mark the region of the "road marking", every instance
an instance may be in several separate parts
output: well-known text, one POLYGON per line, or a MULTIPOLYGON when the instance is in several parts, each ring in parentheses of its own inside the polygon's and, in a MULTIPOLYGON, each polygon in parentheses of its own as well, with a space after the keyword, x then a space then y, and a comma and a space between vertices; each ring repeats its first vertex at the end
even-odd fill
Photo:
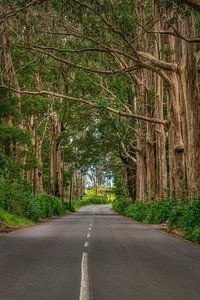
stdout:
POLYGON ((80 293, 79 300, 89 300, 89 284, 88 267, 88 254, 87 252, 83 252, 81 266, 81 280, 80 293))
POLYGON ((89 230, 91 230, 91 227, 89 227, 89 230))
POLYGON ((88 233, 87 236, 87 238, 90 238, 90 233, 88 233))
POLYGON ((88 247, 89 246, 89 242, 86 241, 84 245, 84 247, 88 247))

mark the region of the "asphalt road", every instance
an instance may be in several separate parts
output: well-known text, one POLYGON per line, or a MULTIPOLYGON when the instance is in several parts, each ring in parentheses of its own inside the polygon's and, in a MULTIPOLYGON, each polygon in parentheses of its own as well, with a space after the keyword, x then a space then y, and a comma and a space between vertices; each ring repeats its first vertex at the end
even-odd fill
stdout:
POLYGON ((177 300, 200 300, 200 247, 157 229, 150 225, 144 225, 114 214, 108 205, 82 207, 78 213, 56 219, 49 222, 0 236, 0 300, 12 299, 23 300, 49 300, 53 299, 60 300, 177 300))

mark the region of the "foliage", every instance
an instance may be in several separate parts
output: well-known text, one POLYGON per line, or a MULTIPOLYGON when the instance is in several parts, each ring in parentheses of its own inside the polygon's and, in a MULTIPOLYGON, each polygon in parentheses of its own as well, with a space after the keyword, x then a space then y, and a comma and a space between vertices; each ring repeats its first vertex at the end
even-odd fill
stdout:
POLYGON ((29 220, 23 217, 15 216, 17 215, 12 214, 1 208, 0 209, 0 222, 6 223, 7 224, 11 226, 20 226, 20 227, 33 224, 34 223, 29 220))
POLYGON ((30 141, 30 137, 28 133, 21 129, 16 127, 14 127, 4 124, 5 125, 0 125, 0 139, 1 143, 11 142, 16 143, 16 142, 20 142, 24 144, 28 144, 30 141))
POLYGON ((60 199, 54 196, 42 195, 34 195, 29 192, 25 191, 24 185, 17 182, 12 182, 11 180, 0 177, 0 207, 15 215, 24 217, 35 222, 39 221, 42 218, 51 217, 55 215, 62 215, 65 211, 65 206, 61 203, 60 199))
POLYGON ((125 199, 118 199, 114 200, 112 205, 114 210, 121 214, 125 216, 130 217, 138 221, 150 224, 159 224, 167 222, 171 230, 175 229, 179 229, 183 232, 183 237, 187 239, 195 242, 200 243, 200 196, 194 198, 190 203, 186 202, 179 202, 173 199, 165 200, 157 202, 137 202, 133 203, 125 199))
MULTIPOLYGON (((151 162, 156 176, 162 177, 159 173, 159 157, 166 157, 169 181, 175 178, 169 167, 173 145, 168 137, 168 127, 177 123, 173 116, 173 102, 168 94, 169 84, 157 82, 157 73, 163 78, 172 77, 162 65, 167 62, 175 65, 180 62, 178 55, 187 58, 185 62, 192 65, 188 55, 184 55, 190 47, 182 47, 184 42, 179 38, 159 38, 157 31, 162 29, 182 32, 182 27, 190 32, 190 23, 181 26, 192 13, 180 0, 156 0, 153 6, 151 0, 141 1, 124 0, 112 2, 108 0, 98 1, 91 0, 85 1, 38 1, 26 9, 20 10, 27 1, 3 1, 2 7, 6 16, 13 12, 13 17, 3 23, 5 27, 2 40, 1 79, 2 84, 18 89, 22 92, 21 96, 4 88, 0 88, 0 176, 6 177, 0 181, 0 202, 3 207, 19 215, 24 215, 34 220, 62 213, 63 207, 56 197, 42 195, 32 196, 31 191, 39 192, 43 191, 57 195, 68 196, 73 189, 72 199, 81 193, 75 192, 79 189, 83 192, 82 183, 76 180, 77 189, 69 187, 73 180, 73 175, 82 180, 85 175, 95 174, 94 186, 98 185, 103 173, 105 178, 114 179, 117 197, 136 196, 130 192, 130 179, 136 184, 139 178, 138 156, 144 161, 144 174, 149 167, 151 162), (140 114, 147 117, 170 119, 166 128, 166 148, 161 150, 162 131, 158 129, 158 125, 151 125, 115 114, 108 113, 106 106, 122 112, 140 114), (29 190, 25 180, 20 182, 19 176, 26 178, 31 186, 29 190), (90 107, 84 105, 84 101, 90 101, 90 107), (137 51, 144 52, 145 60, 137 51), (159 15, 163 22, 155 21, 159 15), (82 99, 80 104, 75 97, 82 99), (57 99, 55 92, 61 94, 57 99), (45 90, 50 92, 48 97, 45 90), (155 159, 151 159, 151 152, 155 159), (10 187, 8 192, 6 186, 10 187)), ((124 213, 142 221, 159 223, 168 220, 173 225, 180 214, 179 226, 185 227, 185 214, 192 221, 196 218, 188 205, 178 205, 173 200, 159 203, 114 203, 119 211, 125 206, 124 213)), ((152 176, 143 191, 148 199, 147 189, 155 186, 157 191, 148 194, 157 195, 161 189, 159 181, 152 176)), ((77 206, 104 201, 94 198, 75 201, 73 205, 77 206)), ((176 116, 185 122, 188 133, 196 133, 191 127, 194 122, 184 121, 185 115, 183 110, 182 116, 176 116)), ((200 18, 196 16, 197 37, 199 36, 200 18)), ((193 93, 188 89, 188 99, 199 91, 193 93)), ((193 73, 185 64, 185 69, 193 77, 193 73)), ((181 79, 178 84, 180 89, 185 86, 181 79)), ((198 223, 193 236, 198 237, 198 223)), ((195 134, 188 140, 196 141, 195 134)), ((191 225, 186 222, 188 231, 191 225)), ((196 36, 192 33, 186 36, 196 36)))
POLYGON ((108 204, 111 203, 111 202, 107 196, 108 195, 99 195, 95 196, 91 195, 93 196, 89 196, 82 200, 74 200, 72 203, 71 210, 74 211, 78 210, 81 206, 92 205, 104 204, 108 204))

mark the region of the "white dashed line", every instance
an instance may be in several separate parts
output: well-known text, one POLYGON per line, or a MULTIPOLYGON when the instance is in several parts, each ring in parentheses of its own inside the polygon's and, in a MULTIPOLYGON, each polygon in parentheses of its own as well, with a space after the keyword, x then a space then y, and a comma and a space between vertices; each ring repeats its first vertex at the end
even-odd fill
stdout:
POLYGON ((91 227, 89 227, 89 230, 91 230, 91 227))
POLYGON ((81 278, 80 293, 79 300, 89 300, 89 284, 88 267, 88 253, 84 252, 82 257, 81 270, 81 278))
POLYGON ((86 241, 84 245, 84 247, 88 247, 89 246, 89 242, 86 241))
POLYGON ((90 238, 90 233, 88 233, 87 236, 87 238, 90 238))

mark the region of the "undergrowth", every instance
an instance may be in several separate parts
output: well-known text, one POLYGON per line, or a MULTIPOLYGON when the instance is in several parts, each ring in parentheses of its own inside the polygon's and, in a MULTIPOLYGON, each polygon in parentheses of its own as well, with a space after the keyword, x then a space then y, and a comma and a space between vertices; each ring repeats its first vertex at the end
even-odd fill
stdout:
POLYGON ((170 230, 179 229, 182 231, 183 237, 196 243, 200 243, 200 195, 189 202, 177 201, 173 199, 165 200, 157 202, 132 202, 128 200, 120 199, 114 200, 112 205, 114 210, 120 214, 125 216, 130 217, 138 221, 150 224, 156 224, 167 223, 170 230))
POLYGON ((91 195, 87 196, 82 200, 74 200, 72 203, 72 205, 71 210, 74 211, 78 210, 81 206, 91 205, 102 204, 107 204, 111 203, 111 202, 107 196, 108 195, 104 195, 90 196, 91 195))
POLYGON ((10 213, 1 208, 0 209, 0 222, 6 223, 7 224, 11 226, 20 226, 20 227, 33 224, 34 223, 27 219, 26 218, 17 216, 10 213))
POLYGON ((12 182, 11 180, 0 178, 0 207, 13 215, 23 217, 32 221, 36 222, 43 218, 51 217, 57 215, 57 216, 62 215, 65 211, 67 207, 62 203, 58 197, 46 195, 47 194, 35 195, 23 189, 25 188, 17 182, 12 182))

